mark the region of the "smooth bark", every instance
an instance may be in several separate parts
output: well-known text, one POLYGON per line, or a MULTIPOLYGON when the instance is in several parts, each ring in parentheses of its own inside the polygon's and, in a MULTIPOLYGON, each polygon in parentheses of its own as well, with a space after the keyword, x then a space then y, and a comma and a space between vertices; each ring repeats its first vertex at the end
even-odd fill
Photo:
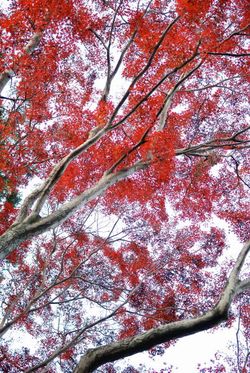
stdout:
POLYGON ((100 347, 90 350, 81 358, 79 363, 73 373, 89 373, 106 363, 113 362, 117 360, 149 349, 161 343, 166 342, 202 331, 210 329, 228 319, 228 311, 235 296, 240 291, 245 291, 250 289, 250 279, 242 281, 239 280, 240 271, 247 255, 250 250, 250 240, 243 247, 232 270, 227 283, 221 296, 219 301, 213 309, 198 317, 191 319, 183 320, 166 324, 136 336, 132 337, 100 347))
MULTIPOLYGON (((14 223, 0 238, 0 259, 4 259, 8 255, 22 242, 47 231, 57 226, 70 217, 73 213, 84 205, 105 192, 111 186, 140 170, 147 168, 151 164, 151 159, 144 161, 139 161, 128 168, 124 168, 116 173, 115 168, 119 164, 120 160, 104 173, 103 177, 90 188, 75 197, 70 201, 61 205, 58 209, 47 216, 43 217, 39 215, 53 188, 73 159, 80 155, 112 129, 108 128, 101 128, 97 133, 71 152, 56 165, 47 179, 25 199, 20 209, 19 215, 14 223)), ((241 149, 249 146, 250 140, 240 140, 239 136, 248 131, 250 127, 246 127, 233 135, 233 136, 221 139, 215 139, 207 142, 181 149, 176 149, 175 154, 177 156, 185 155, 188 156, 208 156, 210 152, 218 148, 229 147, 241 149)), ((144 141, 149 131, 148 129, 143 137, 132 149, 137 149, 144 141)), ((122 161, 132 151, 122 157, 122 161)))

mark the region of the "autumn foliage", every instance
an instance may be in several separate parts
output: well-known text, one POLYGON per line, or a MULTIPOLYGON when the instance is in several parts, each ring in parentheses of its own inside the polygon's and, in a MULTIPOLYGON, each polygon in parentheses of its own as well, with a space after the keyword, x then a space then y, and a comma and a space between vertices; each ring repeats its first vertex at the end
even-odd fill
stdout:
MULTIPOLYGON (((1 311, 1 325, 0 370, 4 372, 42 371, 45 366, 48 372, 69 372, 76 368, 79 360, 89 348, 108 345, 172 322, 198 317, 213 307, 218 301, 242 244, 249 240, 249 198, 250 178, 248 91, 249 77, 248 65, 249 5, 246 0, 172 0, 168 1, 104 0, 87 1, 83 0, 10 0, 0 6, 0 189, 1 311), (39 348, 31 350, 13 342, 20 331, 34 340, 39 348), (239 242, 238 246, 229 242, 232 237, 239 242)), ((241 330, 245 342, 249 337, 249 299, 243 282, 240 293, 229 313, 226 328, 236 324, 239 316, 241 330)), ((237 359, 230 356, 201 371, 223 372, 227 363, 232 367, 237 360, 238 371, 248 371, 250 355, 242 341, 237 340, 237 359)), ((166 341, 163 345, 151 350, 151 354, 162 353, 173 341, 166 341)), ((102 365, 103 372, 115 372, 118 365, 102 365)), ((136 368, 124 366, 124 372, 137 372, 136 368)), ((243 281, 250 275, 246 268, 242 274, 243 281)))

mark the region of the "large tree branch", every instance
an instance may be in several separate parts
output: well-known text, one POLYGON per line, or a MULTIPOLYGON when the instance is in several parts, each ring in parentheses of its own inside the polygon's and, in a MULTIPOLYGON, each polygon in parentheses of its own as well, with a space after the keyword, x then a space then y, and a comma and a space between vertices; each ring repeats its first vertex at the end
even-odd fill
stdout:
POLYGON ((39 197, 37 201, 33 211, 35 214, 39 214, 44 204, 47 199, 50 192, 66 169, 69 164, 77 157, 92 146, 94 144, 109 130, 104 127, 94 134, 94 135, 89 137, 86 141, 76 148, 74 149, 66 156, 55 166, 50 175, 45 182, 41 188, 41 192, 39 193, 39 197))
MULTIPOLYGON (((74 373, 89 373, 108 362, 112 362, 117 360, 149 349, 159 344, 209 329, 219 324, 228 318, 228 311, 236 293, 239 293, 238 282, 239 284, 239 274, 246 257, 250 249, 250 240, 243 247, 232 270, 227 283, 219 301, 212 310, 210 310, 203 315, 195 318, 169 323, 148 331, 139 335, 132 337, 104 346, 89 350, 80 360, 79 364, 74 371, 74 373)), ((243 287, 242 291, 246 289, 243 287)))
MULTIPOLYGON (((32 195, 28 196, 21 207, 19 215, 15 224, 21 222, 28 217, 29 208, 35 203, 32 214, 34 219, 38 216, 46 201, 51 191, 62 175, 71 161, 81 154, 94 144, 106 133, 112 130, 111 124, 120 107, 126 99, 129 93, 129 89, 121 101, 117 106, 111 118, 106 126, 102 128, 96 130, 98 131, 93 131, 93 135, 89 136, 87 140, 75 149, 73 150, 58 163, 54 168, 49 176, 42 185, 33 192, 32 195)), ((178 16, 170 25, 168 25, 155 47, 149 58, 148 62, 141 72, 136 76, 131 84, 134 85, 139 78, 145 73, 150 66, 153 59, 155 55, 166 35, 173 26, 179 18, 178 16)))
POLYGON ((59 225, 73 214, 78 209, 82 206, 100 195, 111 186, 131 175, 139 170, 145 169, 149 165, 150 161, 139 161, 127 168, 124 168, 116 172, 104 174, 103 176, 96 184, 68 202, 59 207, 56 211, 47 216, 42 218, 33 211, 26 219, 19 223, 14 223, 0 238, 0 258, 5 258, 15 247, 17 245, 25 240, 36 236, 46 231, 59 225))
MULTIPOLYGON (((67 156, 56 166, 46 181, 26 198, 20 210, 20 213, 16 221, 0 238, 0 258, 3 259, 21 242, 45 232, 50 229, 59 225, 73 214, 78 209, 85 204, 102 194, 111 186, 136 172, 149 166, 151 162, 151 158, 145 161, 139 161, 133 165, 117 172, 113 172, 117 165, 121 163, 129 153, 121 157, 103 176, 96 184, 60 207, 48 216, 41 218, 39 213, 51 190, 65 170, 67 166, 71 161, 94 143, 107 132, 112 129, 106 127, 102 129, 96 134, 74 150, 67 156), (33 210, 29 214, 29 211, 35 201, 37 201, 33 210)), ((217 148, 224 148, 229 146, 233 148, 237 148, 248 145, 249 140, 242 140, 238 137, 246 132, 250 127, 246 128, 227 138, 213 140, 190 147, 175 150, 175 156, 184 155, 188 155, 207 156, 208 152, 217 148)), ((146 130, 141 140, 131 148, 131 152, 144 142, 150 128, 146 130)))
POLYGON ((38 216, 46 201, 51 191, 62 175, 66 169, 69 164, 77 157, 93 145, 106 133, 111 130, 103 126, 103 128, 100 128, 91 135, 89 137, 86 141, 74 149, 59 162, 53 169, 50 174, 45 181, 28 196, 27 196, 22 205, 18 216, 14 224, 14 226, 24 221, 25 217, 27 219, 29 215, 29 210, 35 202, 35 205, 32 212, 33 219, 38 216))

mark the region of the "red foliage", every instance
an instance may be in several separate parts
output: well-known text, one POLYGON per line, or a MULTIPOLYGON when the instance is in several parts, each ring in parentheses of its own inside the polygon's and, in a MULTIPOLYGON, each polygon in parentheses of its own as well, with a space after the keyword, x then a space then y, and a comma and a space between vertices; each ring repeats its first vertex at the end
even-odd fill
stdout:
MULTIPOLYGON (((3 332, 22 330, 37 339, 39 347, 34 356, 27 349, 14 351, 10 347, 11 333, 2 341, 0 365, 4 372, 17 372, 27 370, 58 352, 57 360, 51 362, 50 372, 73 371, 76 361, 87 349, 132 336, 163 324, 199 315, 217 303, 232 263, 223 259, 228 250, 224 227, 215 227, 214 216, 223 219, 241 242, 249 239, 249 128, 246 123, 248 116, 246 104, 248 98, 247 41, 249 12, 247 0, 180 0, 143 2, 137 1, 95 1, 91 3, 78 0, 10 0, 8 10, 0 12, 0 87, 5 73, 12 76, 0 98, 0 234, 4 234, 18 215, 23 194, 32 192, 36 178, 47 179, 55 166, 74 151, 71 161, 55 172, 57 177, 38 219, 54 215, 61 219, 59 226, 56 221, 44 235, 30 239, 24 228, 20 241, 3 262, 2 286, 3 332), (74 210, 70 216, 60 210, 79 200, 78 211, 74 210), (117 177, 130 170, 130 175, 113 184, 107 177, 117 177), (41 35, 41 39, 30 53, 28 47, 36 35, 41 35)), ((249 325, 249 305, 244 297, 241 309, 243 330, 249 325)), ((216 364, 201 371, 224 372, 224 364, 216 364)), ((162 353, 167 346, 152 349, 151 355, 162 353)), ((31 224, 34 234, 40 234, 34 221, 24 223, 31 224)), ((234 313, 226 326, 230 327, 236 317, 234 313)), ((116 371, 108 364, 106 372, 116 371)), ((27 208, 28 215, 33 208, 32 203, 27 208)), ((128 366, 127 371, 136 372, 134 368, 128 366)))

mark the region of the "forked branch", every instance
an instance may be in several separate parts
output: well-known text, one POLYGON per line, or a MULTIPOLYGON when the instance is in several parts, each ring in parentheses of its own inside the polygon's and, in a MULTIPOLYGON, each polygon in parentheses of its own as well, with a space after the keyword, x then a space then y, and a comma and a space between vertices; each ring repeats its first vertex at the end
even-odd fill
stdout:
MULTIPOLYGON (((38 215, 32 213, 25 219, 19 223, 14 223, 0 238, 0 258, 5 258, 17 245, 25 240, 36 236, 47 231, 48 230, 59 225, 73 214, 78 209, 82 206, 100 195, 111 186, 140 170, 146 169, 150 163, 149 159, 145 161, 140 161, 136 162, 131 166, 112 173, 106 174, 93 186, 74 198, 70 201, 63 204, 55 211, 49 215, 42 218, 38 215)), ((26 200, 26 204, 31 203, 31 200, 26 200)), ((35 193, 39 193, 39 187, 35 193)))
MULTIPOLYGON (((50 191, 63 173, 68 165, 72 160, 97 141, 106 133, 112 129, 105 127, 91 137, 84 143, 75 149, 56 166, 46 181, 26 198, 20 210, 20 213, 16 221, 0 238, 0 258, 4 258, 14 249, 16 245, 28 239, 36 236, 47 231, 52 228, 56 227, 67 219, 78 209, 98 196, 102 194, 111 186, 140 170, 147 168, 151 164, 151 159, 141 160, 126 168, 126 167, 117 172, 113 170, 133 151, 144 142, 150 128, 148 128, 139 142, 132 147, 130 151, 120 158, 94 185, 77 196, 70 201, 62 205, 55 211, 45 217, 40 218, 39 213, 49 195, 50 191), (29 213, 31 206, 36 202, 35 208, 29 213)), ((190 147, 175 150, 175 156, 183 155, 194 156, 192 155, 202 156, 206 156, 210 150, 219 149, 230 147, 236 149, 249 146, 250 140, 245 140, 239 139, 239 136, 246 132, 250 127, 248 127, 239 131, 235 134, 227 138, 220 139, 216 139, 190 147)))

